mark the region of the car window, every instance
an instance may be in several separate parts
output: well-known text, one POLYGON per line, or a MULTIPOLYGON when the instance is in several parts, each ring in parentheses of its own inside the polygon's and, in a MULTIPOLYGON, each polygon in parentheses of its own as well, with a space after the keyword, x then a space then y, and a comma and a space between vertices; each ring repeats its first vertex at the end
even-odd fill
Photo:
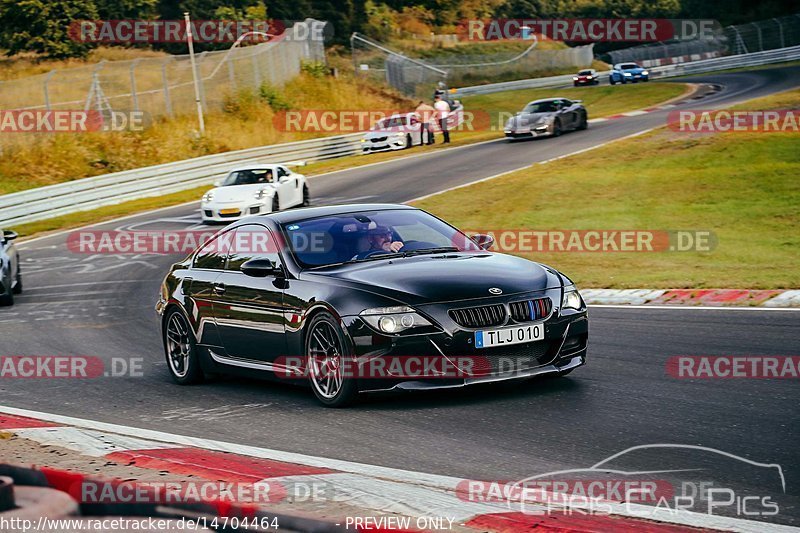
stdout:
POLYGON ((624 70, 635 69, 639 68, 637 64, 631 63, 627 64, 623 64, 620 68, 624 70))
POLYGON ((229 174, 222 183, 221 186, 246 185, 261 183, 268 183, 272 181, 271 178, 272 171, 269 169, 255 169, 253 170, 248 170, 234 171, 229 174))
POLYGON ((251 259, 258 259, 267 258, 277 264, 281 264, 281 260, 278 245, 269 229, 257 224, 247 224, 234 230, 227 256, 227 261, 225 265, 225 270, 234 271, 240 271, 242 264, 251 259))
POLYGON ((553 112, 557 110, 557 108, 554 101, 545 101, 541 102, 531 102, 525 107, 523 111, 527 113, 544 113, 553 112))
POLYGON ((226 257, 231 243, 232 232, 228 231, 212 238, 202 246, 195 255, 193 262, 193 268, 220 270, 224 268, 226 257))
POLYGON ((422 211, 414 210, 386 210, 371 212, 358 212, 322 217, 290 223, 283 226, 286 242, 300 265, 305 268, 316 267, 351 260, 356 256, 372 249, 371 235, 381 231, 391 234, 392 239, 399 240, 415 249, 426 248, 453 247, 463 251, 479 251, 478 247, 462 233, 440 220, 422 211))
POLYGON ((290 175, 289 174, 289 172, 283 167, 278 167, 277 170, 278 178, 279 178, 290 175))
POLYGON ((591 75, 592 73, 592 71, 590 70, 583 70, 579 72, 578 75, 591 75))

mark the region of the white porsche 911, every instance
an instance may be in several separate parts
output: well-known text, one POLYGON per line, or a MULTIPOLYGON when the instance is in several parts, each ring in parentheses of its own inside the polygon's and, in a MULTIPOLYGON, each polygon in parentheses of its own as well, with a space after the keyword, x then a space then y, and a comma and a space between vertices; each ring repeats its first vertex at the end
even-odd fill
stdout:
POLYGON ((224 180, 215 183, 215 187, 204 194, 201 203, 202 223, 221 222, 231 222, 248 215, 269 213, 297 206, 306 206, 310 204, 310 197, 306 177, 289 169, 287 165, 268 164, 234 168, 224 180))

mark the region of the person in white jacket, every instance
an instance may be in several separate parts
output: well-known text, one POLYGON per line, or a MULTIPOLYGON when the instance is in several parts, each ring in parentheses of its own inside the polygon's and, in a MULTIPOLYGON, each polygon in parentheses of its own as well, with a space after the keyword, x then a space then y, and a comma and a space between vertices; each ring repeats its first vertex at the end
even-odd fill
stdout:
POLYGON ((434 109, 436 110, 439 123, 443 136, 443 144, 449 143, 450 141, 447 119, 450 112, 450 107, 447 101, 444 100, 441 95, 435 95, 434 109))

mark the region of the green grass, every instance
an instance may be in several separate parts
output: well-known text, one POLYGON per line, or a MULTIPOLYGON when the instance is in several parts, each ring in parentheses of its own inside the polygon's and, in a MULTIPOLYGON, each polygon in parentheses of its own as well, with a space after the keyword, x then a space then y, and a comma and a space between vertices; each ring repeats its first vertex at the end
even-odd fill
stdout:
MULTIPOLYGON (((663 129, 545 165, 537 165, 504 177, 434 196, 416 204, 463 228, 584 229, 705 230, 714 231, 719 243, 711 252, 599 253, 557 252, 521 255, 557 266, 583 287, 730 288, 784 289, 800 287, 800 269, 796 268, 800 249, 800 157, 796 133, 748 133, 692 135, 663 129)), ((749 103, 746 108, 761 109, 800 105, 800 90, 749 103)))

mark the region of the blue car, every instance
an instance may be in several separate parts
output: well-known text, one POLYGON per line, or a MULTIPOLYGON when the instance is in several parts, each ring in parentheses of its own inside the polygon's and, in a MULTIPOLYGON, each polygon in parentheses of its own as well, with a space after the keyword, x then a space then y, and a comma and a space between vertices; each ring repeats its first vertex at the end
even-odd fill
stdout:
POLYGON ((614 65, 609 75, 609 81, 611 85, 615 85, 617 83, 626 83, 631 82, 635 83, 641 81, 645 82, 649 80, 649 72, 642 67, 634 63, 621 63, 614 65))

